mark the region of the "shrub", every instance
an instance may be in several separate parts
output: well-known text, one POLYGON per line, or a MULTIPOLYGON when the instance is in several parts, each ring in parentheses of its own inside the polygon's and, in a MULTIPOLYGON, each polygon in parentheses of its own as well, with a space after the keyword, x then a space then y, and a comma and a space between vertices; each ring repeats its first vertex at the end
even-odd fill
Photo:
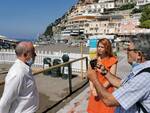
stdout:
POLYGON ((140 27, 149 29, 150 27, 150 20, 145 20, 147 21, 142 22, 140 26, 140 27))
POLYGON ((118 9, 122 10, 126 10, 134 8, 135 4, 133 3, 130 3, 123 5, 118 9))
POLYGON ((131 14, 140 13, 142 12, 142 8, 136 9, 138 8, 134 8, 131 13, 131 14))

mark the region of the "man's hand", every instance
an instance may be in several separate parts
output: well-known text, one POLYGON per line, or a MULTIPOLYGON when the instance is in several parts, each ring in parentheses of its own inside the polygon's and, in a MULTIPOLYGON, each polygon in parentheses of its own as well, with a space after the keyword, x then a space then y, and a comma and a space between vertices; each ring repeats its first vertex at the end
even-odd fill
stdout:
POLYGON ((102 71, 104 69, 99 68, 101 69, 97 68, 96 71, 100 73, 107 78, 107 79, 111 85, 117 88, 120 87, 121 83, 121 79, 115 75, 114 75, 109 71, 107 69, 107 71, 104 75, 102 71))

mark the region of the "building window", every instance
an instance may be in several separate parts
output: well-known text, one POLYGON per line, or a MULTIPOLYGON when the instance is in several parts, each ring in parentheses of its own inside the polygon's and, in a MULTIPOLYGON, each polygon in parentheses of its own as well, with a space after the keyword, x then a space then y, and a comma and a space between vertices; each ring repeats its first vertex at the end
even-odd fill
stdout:
POLYGON ((87 27, 90 25, 87 23, 84 25, 87 27))
POLYGON ((104 33, 106 33, 106 30, 104 30, 104 33))
POLYGON ((108 8, 108 4, 106 4, 106 8, 108 8))
POLYGON ((109 30, 107 30, 107 33, 109 33, 109 30))

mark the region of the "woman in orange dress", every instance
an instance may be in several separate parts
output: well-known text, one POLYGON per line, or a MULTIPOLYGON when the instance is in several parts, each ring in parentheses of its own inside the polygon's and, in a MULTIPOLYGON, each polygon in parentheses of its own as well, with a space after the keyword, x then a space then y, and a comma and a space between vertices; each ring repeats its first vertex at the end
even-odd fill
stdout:
MULTIPOLYGON (((102 39, 100 39, 97 44, 97 56, 96 54, 97 63, 101 65, 101 64, 105 66, 108 70, 115 75, 116 74, 117 62, 118 61, 116 57, 113 54, 112 50, 111 43, 108 39, 104 38, 102 39)), ((94 87, 92 83, 90 81, 90 95, 88 105, 87 112, 90 113, 114 113, 115 108, 113 107, 108 107, 102 102, 98 96, 94 87)), ((103 86, 110 92, 113 92, 114 89, 104 76, 102 76, 100 72, 97 72, 98 78, 100 83, 104 85, 103 86)), ((90 66, 89 68, 91 68, 90 66)))

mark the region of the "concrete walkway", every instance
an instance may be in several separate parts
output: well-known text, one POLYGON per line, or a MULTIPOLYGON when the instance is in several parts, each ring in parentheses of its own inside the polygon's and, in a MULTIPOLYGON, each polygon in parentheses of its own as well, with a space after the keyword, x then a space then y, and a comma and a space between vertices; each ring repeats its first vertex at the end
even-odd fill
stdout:
MULTIPOLYGON (((89 92, 89 87, 87 88, 81 93, 71 101, 64 106, 64 107, 60 109, 57 113, 87 113, 86 109, 87 109, 88 102, 89 92)), ((117 75, 122 78, 124 78, 130 70, 131 68, 127 62, 127 57, 125 56, 127 56, 125 52, 119 52, 118 57, 120 58, 118 58, 119 60, 117 68, 117 75)))

